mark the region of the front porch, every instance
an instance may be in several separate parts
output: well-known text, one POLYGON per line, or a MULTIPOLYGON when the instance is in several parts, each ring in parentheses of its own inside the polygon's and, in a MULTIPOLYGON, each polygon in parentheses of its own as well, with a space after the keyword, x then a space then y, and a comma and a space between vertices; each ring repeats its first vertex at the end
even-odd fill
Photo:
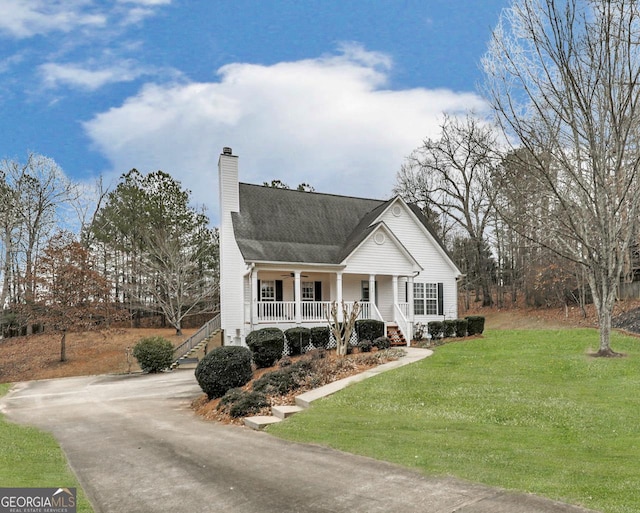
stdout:
MULTIPOLYGON (((254 269, 247 273, 245 283, 245 319, 246 333, 265 327, 278 327, 284 330, 292 327, 301 326, 309 327, 328 325, 332 302, 344 303, 350 313, 356 300, 360 306, 359 319, 374 319, 385 323, 385 331, 390 327, 396 327, 405 341, 410 341, 413 333, 413 312, 411 307, 413 300, 413 276, 348 274, 341 271, 322 271, 318 269, 301 269, 292 271, 288 269, 254 269)), ((338 307, 339 320, 342 320, 342 308, 338 307)))

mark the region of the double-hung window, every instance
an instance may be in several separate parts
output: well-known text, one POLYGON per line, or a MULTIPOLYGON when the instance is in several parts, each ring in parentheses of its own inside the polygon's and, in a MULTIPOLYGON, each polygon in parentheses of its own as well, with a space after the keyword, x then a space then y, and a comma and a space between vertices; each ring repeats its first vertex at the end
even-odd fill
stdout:
POLYGON ((274 280, 260 280, 260 301, 275 301, 276 295, 276 289, 274 280))
POLYGON ((301 297, 302 301, 315 301, 315 284, 313 281, 301 282, 301 297))
POLYGON ((414 315, 442 315, 441 309, 442 301, 442 285, 437 283, 414 283, 414 315))

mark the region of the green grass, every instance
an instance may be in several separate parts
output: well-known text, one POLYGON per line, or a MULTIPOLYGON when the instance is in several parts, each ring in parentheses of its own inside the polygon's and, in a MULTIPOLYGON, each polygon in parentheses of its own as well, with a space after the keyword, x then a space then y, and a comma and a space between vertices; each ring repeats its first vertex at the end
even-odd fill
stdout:
MULTIPOLYGON (((0 414, 0 487, 36 487, 40 488, 57 487, 77 487, 77 513, 94 513, 92 508, 68 465, 64 454, 52 435, 43 432, 34 428, 22 426, 8 422, 0 414)), ((4 395, 10 388, 11 384, 0 384, 0 396, 4 395)))
POLYGON ((429 475, 449 475, 505 488, 528 492, 610 513, 640 512, 640 343, 639 339, 614 334, 612 347, 627 354, 626 358, 596 359, 587 355, 598 347, 598 333, 593 329, 548 331, 488 331, 483 338, 440 346, 433 356, 415 364, 374 377, 318 402, 306 412, 268 429, 271 434, 292 440, 318 443, 415 468, 429 475))

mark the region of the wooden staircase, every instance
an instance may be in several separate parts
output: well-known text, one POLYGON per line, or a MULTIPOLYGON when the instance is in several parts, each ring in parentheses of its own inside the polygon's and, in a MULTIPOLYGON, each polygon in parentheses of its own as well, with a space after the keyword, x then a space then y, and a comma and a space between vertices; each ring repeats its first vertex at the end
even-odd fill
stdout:
POLYGON ((202 357, 204 357, 208 350, 208 344, 211 339, 221 331, 219 312, 215 317, 208 322, 184 342, 174 349, 174 362, 170 367, 171 371, 178 367, 187 368, 195 368, 202 357))
POLYGON ((392 346, 407 346, 407 342, 403 334, 400 330, 396 324, 391 324, 391 323, 387 325, 387 337, 390 341, 392 346))

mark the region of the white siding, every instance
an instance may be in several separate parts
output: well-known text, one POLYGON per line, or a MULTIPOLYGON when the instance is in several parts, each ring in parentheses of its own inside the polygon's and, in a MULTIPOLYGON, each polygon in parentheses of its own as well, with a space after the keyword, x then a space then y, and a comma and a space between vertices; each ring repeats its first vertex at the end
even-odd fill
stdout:
POLYGON ((359 247, 350 255, 346 261, 345 273, 361 273, 381 275, 411 275, 417 269, 414 265, 414 263, 402 250, 385 230, 381 228, 374 233, 359 247))
MULTIPOLYGON (((456 270, 451 265, 449 260, 442 252, 437 243, 415 218, 405 205, 398 200, 388 209, 378 221, 382 220, 424 269, 414 278, 414 282, 436 283, 443 282, 444 290, 444 314, 446 318, 457 318, 457 286, 455 274, 456 270), (396 205, 400 209, 393 209, 396 205)), ((438 318, 433 316, 416 316, 415 322, 424 322, 438 318)), ((404 298, 404 283, 398 287, 400 298, 404 298)))

